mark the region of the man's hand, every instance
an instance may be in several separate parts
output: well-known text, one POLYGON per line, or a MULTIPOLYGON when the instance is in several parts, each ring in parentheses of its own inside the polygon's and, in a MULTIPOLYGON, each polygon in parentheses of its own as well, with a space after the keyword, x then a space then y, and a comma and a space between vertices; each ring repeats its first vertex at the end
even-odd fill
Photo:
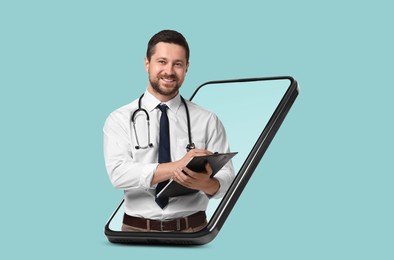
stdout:
POLYGON ((213 153, 207 150, 197 149, 192 149, 183 156, 180 160, 173 162, 159 164, 152 179, 151 184, 152 185, 156 184, 163 181, 173 178, 175 170, 179 168, 181 169, 186 166, 193 157, 209 155, 212 155, 213 153))
POLYGON ((214 195, 219 189, 220 185, 218 180, 214 178, 211 178, 212 173, 212 169, 209 163, 205 163, 205 172, 195 172, 191 170, 186 167, 178 168, 174 171, 173 179, 180 184, 186 187, 191 189, 200 190, 209 195, 214 195))
POLYGON ((195 149, 193 149, 191 150, 185 154, 183 158, 176 162, 177 166, 176 168, 181 168, 186 166, 193 157, 201 156, 212 155, 213 153, 207 150, 195 149))

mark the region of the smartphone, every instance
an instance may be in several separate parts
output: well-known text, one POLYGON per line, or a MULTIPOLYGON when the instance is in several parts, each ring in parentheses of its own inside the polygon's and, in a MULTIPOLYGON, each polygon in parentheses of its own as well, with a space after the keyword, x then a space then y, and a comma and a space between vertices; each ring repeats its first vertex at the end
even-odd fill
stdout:
POLYGON ((206 211, 208 223, 206 227, 200 231, 191 233, 173 232, 125 232, 121 231, 123 215, 123 199, 121 200, 105 225, 105 234, 111 243, 153 244, 202 245, 212 241, 218 234, 264 154, 278 130, 299 93, 298 83, 293 77, 287 76, 273 77, 248 78, 228 80, 210 81, 203 84, 196 89, 190 100, 216 114, 225 127, 231 150, 239 152, 232 160, 236 176, 223 198, 216 200, 211 198, 206 211))

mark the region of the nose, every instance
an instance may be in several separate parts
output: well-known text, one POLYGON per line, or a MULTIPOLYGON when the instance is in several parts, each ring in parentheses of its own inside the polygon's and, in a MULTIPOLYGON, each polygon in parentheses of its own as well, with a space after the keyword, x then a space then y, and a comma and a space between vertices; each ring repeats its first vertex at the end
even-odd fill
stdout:
POLYGON ((165 73, 169 75, 173 75, 174 73, 173 65, 169 62, 168 62, 165 67, 164 70, 165 73))

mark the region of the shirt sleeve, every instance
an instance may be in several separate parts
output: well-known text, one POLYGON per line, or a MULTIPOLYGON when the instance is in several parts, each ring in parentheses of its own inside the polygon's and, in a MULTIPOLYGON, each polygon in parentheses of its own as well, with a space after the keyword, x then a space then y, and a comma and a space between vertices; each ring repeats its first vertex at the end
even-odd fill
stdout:
MULTIPOLYGON (((225 153, 230 152, 230 149, 225 129, 223 125, 216 115, 212 114, 208 123, 207 132, 206 134, 207 138, 207 150, 214 152, 225 153)), ((217 174, 216 172, 215 178, 219 181, 220 185, 219 190, 212 196, 209 198, 222 198, 226 193, 231 184, 235 177, 234 169, 231 159, 217 174)))
POLYGON ((158 163, 146 163, 136 162, 133 160, 133 156, 129 139, 129 129, 120 116, 113 112, 107 119, 103 127, 104 137, 104 156, 107 173, 112 184, 115 188, 125 190, 136 188, 140 188, 149 189, 151 186, 151 181, 154 173, 157 167, 158 163))

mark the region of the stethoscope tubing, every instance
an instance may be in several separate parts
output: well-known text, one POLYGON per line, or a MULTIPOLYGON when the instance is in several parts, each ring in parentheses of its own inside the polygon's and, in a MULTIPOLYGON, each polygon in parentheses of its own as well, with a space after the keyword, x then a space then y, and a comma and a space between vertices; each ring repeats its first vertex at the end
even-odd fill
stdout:
MULTIPOLYGON (((144 95, 143 93, 139 98, 138 103, 138 109, 135 110, 131 115, 130 119, 130 123, 132 123, 135 136, 137 144, 135 147, 137 149, 146 149, 151 148, 154 146, 153 145, 150 141, 150 119, 149 114, 146 110, 146 109, 142 108, 142 99, 144 95), (135 124, 135 118, 138 112, 144 112, 146 116, 148 132, 148 145, 144 146, 140 145, 139 141, 135 124)), ((189 111, 187 104, 185 100, 182 96, 180 96, 181 100, 185 107, 186 114, 187 120, 188 135, 189 143, 186 147, 187 152, 188 151, 192 149, 195 149, 195 145, 192 141, 191 128, 190 116, 189 111)))

